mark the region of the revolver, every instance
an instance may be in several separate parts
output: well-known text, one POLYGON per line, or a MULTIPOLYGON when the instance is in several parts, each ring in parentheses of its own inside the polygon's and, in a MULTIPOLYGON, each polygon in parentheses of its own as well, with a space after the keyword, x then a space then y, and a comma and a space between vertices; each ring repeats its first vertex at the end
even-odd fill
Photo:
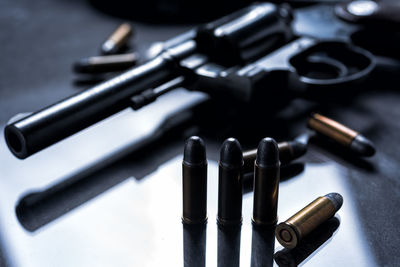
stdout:
POLYGON ((134 67, 111 79, 40 110, 5 126, 5 139, 10 150, 17 158, 24 159, 126 108, 138 109, 152 102, 162 95, 179 86, 192 90, 202 91, 218 101, 232 101, 240 105, 248 103, 255 99, 268 100, 274 102, 290 94, 313 95, 317 88, 325 93, 332 89, 345 88, 363 80, 373 69, 375 65, 374 57, 366 50, 341 41, 319 41, 313 37, 295 36, 291 27, 293 17, 289 6, 267 3, 256 3, 215 21, 198 27, 165 43, 163 51, 153 58, 141 65, 134 67))

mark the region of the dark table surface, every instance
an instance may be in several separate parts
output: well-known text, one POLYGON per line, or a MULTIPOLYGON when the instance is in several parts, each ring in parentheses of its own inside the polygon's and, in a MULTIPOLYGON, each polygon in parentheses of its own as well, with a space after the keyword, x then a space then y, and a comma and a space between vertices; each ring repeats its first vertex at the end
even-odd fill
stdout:
MULTIPOLYGON (((206 95, 181 89, 171 92, 153 104, 139 111, 126 110, 25 160, 17 160, 8 150, 2 136, 0 144, 0 266, 182 266, 184 262, 190 266, 202 266, 203 261, 209 266, 233 266, 240 261, 240 266, 270 266, 274 255, 309 266, 397 266, 400 261, 399 200, 400 190, 399 159, 400 95, 397 89, 399 66, 397 62, 379 58, 378 65, 386 74, 384 83, 374 81, 361 85, 362 93, 351 99, 344 97, 318 104, 303 100, 292 101, 288 107, 278 112, 262 114, 263 125, 251 126, 242 119, 222 123, 222 114, 204 114, 210 118, 166 131, 154 141, 148 135, 157 131, 172 116, 185 114, 185 110, 209 99, 206 95), (377 152, 372 158, 360 159, 337 147, 316 141, 312 142, 306 155, 282 171, 279 196, 279 221, 285 219, 317 197, 330 192, 340 192, 344 198, 344 205, 338 213, 301 252, 285 252, 269 231, 260 231, 251 227, 252 193, 245 193, 243 203, 243 226, 231 232, 218 231, 215 221, 217 206, 217 181, 219 146, 226 137, 237 137, 245 149, 254 148, 262 137, 271 136, 280 141, 291 139, 308 132, 305 126, 307 115, 316 109, 361 132, 376 144, 377 152), (181 223, 181 161, 184 140, 193 133, 205 137, 209 162, 208 189, 208 223, 205 229, 185 229, 181 223), (43 199, 40 203, 28 209, 17 208, 39 197, 43 199)), ((101 42, 122 20, 97 11, 87 1, 20 1, 2 0, 0 4, 0 59, 0 123, 3 127, 12 116, 18 113, 34 111, 86 88, 76 84, 77 76, 70 69, 75 59, 97 54, 101 42)), ((298 33, 305 33, 323 38, 342 37, 351 27, 335 19, 329 6, 309 6, 296 10, 295 27, 298 33)), ((164 40, 190 29, 191 25, 155 25, 132 22, 138 30, 131 47, 143 54, 151 43, 164 40)))

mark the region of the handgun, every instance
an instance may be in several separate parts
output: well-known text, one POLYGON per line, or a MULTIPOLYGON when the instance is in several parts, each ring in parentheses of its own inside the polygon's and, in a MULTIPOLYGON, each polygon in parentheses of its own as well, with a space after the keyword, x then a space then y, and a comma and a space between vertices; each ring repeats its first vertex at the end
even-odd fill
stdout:
POLYGON ((116 113, 128 108, 138 109, 150 103, 163 94, 179 86, 192 90, 203 91, 218 101, 232 101, 241 104, 249 103, 254 99, 277 101, 289 92, 277 90, 276 85, 281 88, 296 88, 296 94, 313 92, 314 88, 326 88, 325 93, 329 89, 343 87, 363 80, 375 67, 374 57, 367 50, 339 41, 320 41, 311 37, 294 36, 291 25, 293 17, 289 6, 267 3, 257 3, 215 21, 198 27, 168 42, 163 51, 154 58, 111 79, 40 110, 10 124, 5 127, 5 138, 10 151, 18 158, 23 159, 116 113))

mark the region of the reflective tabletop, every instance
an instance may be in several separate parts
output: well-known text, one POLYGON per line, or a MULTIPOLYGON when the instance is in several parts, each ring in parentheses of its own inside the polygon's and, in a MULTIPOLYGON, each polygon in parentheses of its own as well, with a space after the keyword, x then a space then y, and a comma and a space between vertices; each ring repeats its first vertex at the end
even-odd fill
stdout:
MULTIPOLYGON (((382 87, 370 82, 363 93, 350 101, 315 103, 303 100, 294 100, 285 108, 273 114, 267 111, 256 116, 249 114, 236 114, 226 119, 224 114, 225 106, 209 104, 209 97, 203 93, 187 91, 183 88, 171 91, 152 104, 138 111, 127 109, 25 160, 19 160, 10 153, 3 136, 0 140, 0 266, 275 266, 395 266, 399 264, 400 229, 396 226, 400 220, 399 140, 400 94, 395 88, 399 78, 393 74, 382 87), (264 136, 271 136, 280 141, 310 138, 308 151, 304 156, 281 169, 278 208, 279 222, 285 220, 316 198, 331 192, 341 193, 345 203, 335 216, 316 229, 297 249, 289 250, 284 248, 275 240, 273 227, 257 228, 251 224, 253 200, 251 189, 243 189, 243 222, 241 226, 220 229, 216 223, 218 191, 218 169, 219 149, 224 139, 232 136, 238 138, 244 149, 253 149, 264 136), (191 135, 199 135, 205 138, 208 160, 207 221, 206 225, 190 226, 182 225, 182 162, 184 141, 191 135), (371 158, 365 159, 356 157, 344 149, 315 138, 306 127, 307 116, 316 109, 361 132, 375 143, 378 152, 371 158), (193 109, 203 115, 192 121, 193 109)), ((95 11, 87 3, 78 1, 53 1, 41 0, 37 7, 27 2, 4 1, 0 20, 6 27, 8 33, 16 31, 21 23, 32 22, 24 34, 8 35, 0 33, 1 42, 9 38, 18 45, 5 44, 4 60, 8 65, 0 69, 1 100, 1 130, 15 113, 35 110, 82 89, 71 85, 72 76, 67 68, 74 57, 86 56, 105 33, 91 26, 80 31, 76 30, 78 22, 99 24, 111 30, 120 20, 95 11), (38 48, 42 42, 51 40, 55 35, 57 39, 53 46, 46 44, 54 62, 43 61, 37 68, 29 70, 44 52, 38 48), (39 32, 44 29, 39 41, 32 40, 34 49, 31 54, 22 52, 28 45, 22 41, 39 32), (48 22, 57 17, 61 17, 56 24, 66 36, 55 34, 48 22), (20 66, 12 59, 14 55, 28 66, 20 66), (74 22, 69 21, 66 10, 73 13, 74 22), (69 39, 76 31, 80 41, 69 39), (45 5, 51 13, 47 13, 39 8, 45 5), (66 51, 65 55, 57 55, 57 49, 66 51)), ((344 37, 350 26, 334 20, 329 6, 307 6, 296 9, 296 32, 313 36, 317 28, 325 34, 321 38, 344 37)), ((138 23, 138 51, 144 51, 152 42, 164 40, 186 30, 189 26, 157 26, 138 23)), ((385 64, 396 74, 400 68, 398 62, 385 64)))

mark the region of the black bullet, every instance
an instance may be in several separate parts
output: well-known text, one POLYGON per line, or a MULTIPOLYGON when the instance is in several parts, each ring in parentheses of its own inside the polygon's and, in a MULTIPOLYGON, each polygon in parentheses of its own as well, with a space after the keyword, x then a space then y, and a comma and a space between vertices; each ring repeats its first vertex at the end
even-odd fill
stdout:
POLYGON ((89 73, 94 74, 110 72, 121 71, 125 70, 135 65, 138 59, 137 53, 126 53, 128 54, 123 54, 103 56, 96 56, 80 59, 79 61, 75 62, 73 66, 73 70, 78 73, 89 73))
POLYGON ((349 148, 352 151, 358 155, 364 157, 369 157, 375 155, 375 148, 373 143, 368 139, 358 132, 343 125, 338 122, 327 117, 321 115, 317 113, 313 113, 308 121, 307 126, 311 129, 317 132, 317 133, 330 139, 337 143, 349 148))
POLYGON ((254 189, 253 216, 252 220, 255 225, 263 226, 264 225, 274 225, 277 221, 277 213, 278 195, 280 172, 279 150, 276 141, 271 138, 263 138, 258 147, 257 155, 255 163, 254 184, 254 189))
POLYGON ((194 224, 205 223, 207 220, 207 164, 205 144, 201 138, 196 136, 191 136, 186 142, 184 150, 184 156, 182 164, 183 184, 183 209, 182 222, 188 224, 194 224))
POLYGON ((126 45, 129 38, 133 33, 133 29, 131 25, 128 23, 123 23, 114 31, 106 41, 102 44, 101 49, 102 54, 114 54, 120 51, 120 49, 126 45))
MULTIPOLYGON (((307 145, 298 141, 294 140, 292 141, 282 142, 278 143, 280 161, 283 166, 302 156, 307 152, 307 145)), ((244 173, 254 172, 254 162, 256 158, 257 153, 257 149, 247 151, 243 152, 244 166, 244 173)))
POLYGON ((242 187, 243 161, 243 156, 240 144, 235 138, 230 138, 225 140, 221 147, 220 153, 219 170, 218 202, 218 212, 217 221, 219 225, 231 225, 240 224, 242 221, 242 187))

